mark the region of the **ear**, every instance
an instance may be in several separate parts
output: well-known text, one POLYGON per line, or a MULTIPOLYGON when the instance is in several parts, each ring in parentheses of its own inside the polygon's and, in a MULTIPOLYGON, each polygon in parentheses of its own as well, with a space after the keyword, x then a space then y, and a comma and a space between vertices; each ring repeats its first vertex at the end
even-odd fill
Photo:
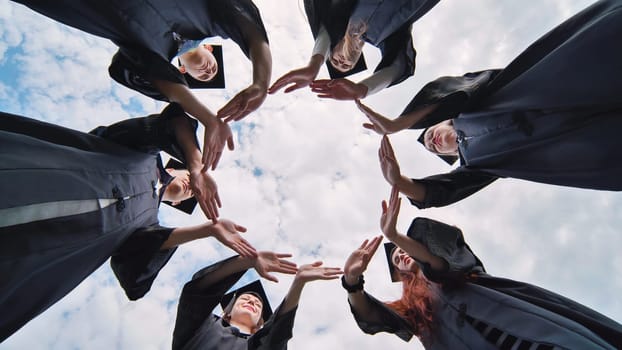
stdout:
POLYGON ((203 44, 203 45, 208 51, 213 52, 213 47, 211 45, 207 44, 203 44))
POLYGON ((184 65, 182 65, 178 67, 179 71, 183 74, 186 74, 186 69, 184 65))

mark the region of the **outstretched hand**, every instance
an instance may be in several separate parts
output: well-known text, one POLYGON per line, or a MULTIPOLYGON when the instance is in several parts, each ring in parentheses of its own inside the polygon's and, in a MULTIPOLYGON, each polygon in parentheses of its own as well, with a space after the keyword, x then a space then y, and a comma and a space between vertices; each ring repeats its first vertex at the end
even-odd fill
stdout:
POLYGON ((359 99, 356 99, 355 102, 360 111, 364 113, 371 123, 364 123, 363 126, 364 128, 372 130, 381 135, 391 134, 397 131, 394 124, 394 121, 383 116, 362 103, 359 99))
POLYGON ((340 100, 354 100, 363 98, 367 95, 368 89, 364 84, 356 83, 344 78, 340 78, 338 79, 322 79, 313 81, 310 85, 312 92, 317 93, 318 97, 323 98, 330 98, 340 100))
POLYGON ((378 154, 382 173, 386 181, 393 186, 395 186, 401 178, 401 172, 399 164, 396 159, 392 146, 388 137, 386 135, 382 137, 381 144, 378 154))
POLYGON ((284 91, 284 93, 288 93, 307 86, 314 80, 319 70, 309 65, 298 69, 292 70, 281 77, 276 81, 273 84, 268 90, 268 93, 273 94, 277 92, 282 88, 289 85, 284 91))
POLYGON ((266 98, 267 94, 267 90, 258 84, 251 84, 250 86, 240 92, 234 97, 223 107, 217 112, 217 117, 222 119, 226 122, 235 121, 239 121, 255 110, 260 107, 266 98))
POLYGON ((205 125, 203 161, 204 169, 215 169, 219 161, 226 143, 229 150, 234 150, 234 144, 231 130, 228 124, 220 120, 216 120, 215 122, 205 125))
POLYGON ((401 198, 399 198, 399 192, 396 186, 393 186, 392 188, 388 206, 385 200, 382 201, 382 213, 381 217, 380 222, 381 229, 386 238, 393 241, 397 235, 397 231, 396 226, 400 208, 401 202, 401 198))
POLYGON ((190 171, 190 185, 193 194, 199 205, 207 218, 215 222, 217 221, 219 214, 218 210, 221 206, 221 202, 219 196, 216 183, 204 168, 196 171, 190 171))
POLYGON ((338 278, 343 272, 341 268, 333 267, 322 267, 323 262, 317 261, 311 264, 307 264, 300 266, 297 273, 295 278, 300 281, 304 283, 316 280, 330 280, 338 278))
POLYGON ((266 251, 259 251, 255 260, 254 268, 261 277, 273 282, 278 282, 278 279, 269 272, 274 272, 288 274, 296 274, 298 270, 296 264, 287 260, 282 259, 284 258, 288 258, 292 256, 291 254, 277 253, 266 251))
POLYGON ((366 239, 347 259, 344 265, 344 272, 346 279, 353 280, 357 278, 366 270, 369 263, 379 246, 383 238, 382 236, 377 236, 370 241, 366 239))
POLYGON ((257 253, 254 247, 247 241, 241 237, 240 233, 247 232, 246 228, 231 221, 226 219, 221 219, 216 223, 212 224, 210 228, 212 235, 220 242, 235 251, 243 257, 256 257, 257 253))

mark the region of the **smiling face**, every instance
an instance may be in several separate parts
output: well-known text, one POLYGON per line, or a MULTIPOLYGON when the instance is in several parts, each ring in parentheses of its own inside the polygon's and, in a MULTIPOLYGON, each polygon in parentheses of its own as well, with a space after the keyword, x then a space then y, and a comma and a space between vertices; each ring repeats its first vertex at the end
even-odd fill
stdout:
POLYGON ((230 318, 232 322, 242 324, 248 324, 249 327, 256 327, 259 325, 262 315, 263 307, 263 303, 260 298, 252 294, 241 294, 236 300, 230 313, 230 318))
POLYGON ((432 153, 443 155, 458 155, 457 133, 449 120, 437 124, 427 129, 424 135, 424 146, 432 153))
POLYGON ((163 200, 170 201, 174 205, 178 204, 183 201, 192 197, 193 197, 193 193, 191 189, 190 184, 189 172, 186 170, 180 170, 168 168, 165 170, 171 175, 175 177, 169 184, 166 188, 163 196, 163 200))
POLYGON ((212 80, 218 72, 218 64, 216 59, 212 53, 212 47, 207 44, 203 44, 189 51, 180 56, 179 59, 182 65, 179 70, 183 73, 187 73, 197 80, 206 82, 212 80))
POLYGON ((415 260, 406 253, 405 251, 398 247, 398 248, 394 249, 391 257, 391 261, 394 267, 399 271, 406 271, 415 272, 418 270, 418 266, 415 260))

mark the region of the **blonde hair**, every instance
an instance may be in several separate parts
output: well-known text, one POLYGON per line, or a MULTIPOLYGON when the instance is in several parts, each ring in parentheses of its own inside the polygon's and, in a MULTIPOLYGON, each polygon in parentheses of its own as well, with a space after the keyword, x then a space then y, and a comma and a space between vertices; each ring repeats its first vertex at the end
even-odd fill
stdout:
POLYGON ((331 63, 334 68, 342 72, 347 72, 355 66, 361 55, 363 46, 365 42, 362 38, 367 29, 367 23, 360 21, 351 22, 347 26, 346 32, 340 42, 334 48, 340 47, 340 50, 336 52, 334 50, 331 54, 331 63), (332 59, 335 53, 341 53, 345 60, 350 63, 350 67, 346 69, 345 68, 335 64, 332 59))

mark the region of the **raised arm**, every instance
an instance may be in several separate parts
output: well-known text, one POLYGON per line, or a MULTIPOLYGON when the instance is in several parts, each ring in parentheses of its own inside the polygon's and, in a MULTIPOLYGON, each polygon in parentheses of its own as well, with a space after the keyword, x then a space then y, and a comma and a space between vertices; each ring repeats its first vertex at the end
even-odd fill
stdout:
POLYGON ((175 130, 175 135, 185 157, 185 162, 190 175, 190 183, 193 194, 207 218, 215 222, 219 215, 218 208, 222 206, 215 182, 203 165, 201 154, 195 139, 195 131, 186 118, 180 117, 175 117, 172 122, 175 130))
POLYGON ((382 173, 385 179, 391 186, 395 186, 401 192, 411 198, 418 201, 423 201, 426 195, 426 187, 422 184, 407 177, 401 174, 401 170, 397 161, 391 144, 388 137, 385 135, 382 139, 378 154, 382 173))
POLYGON ((216 223, 207 223, 199 225, 186 227, 181 227, 174 229, 166 241, 162 245, 159 249, 164 250, 169 249, 194 240, 209 237, 214 237, 220 242, 235 251, 242 256, 247 257, 256 257, 257 253, 250 243, 240 236, 240 232, 246 232, 246 228, 226 219, 222 219, 216 223))
POLYGON ((353 311, 362 318, 368 321, 375 321, 378 317, 374 315, 373 309, 368 301, 363 288, 363 274, 367 267, 371 259, 377 250, 382 240, 382 236, 376 236, 371 241, 366 239, 348 258, 344 265, 344 274, 342 278, 342 284, 346 287, 350 288, 348 291, 348 300, 353 311))
POLYGON ((357 107, 363 112, 365 116, 369 119, 370 123, 364 123, 363 127, 374 131, 382 135, 392 134, 411 127, 411 126, 423 119, 437 108, 437 104, 428 105, 422 107, 401 115, 393 120, 387 118, 376 112, 358 100, 356 100, 357 107))
POLYGON ((238 20, 243 32, 245 42, 249 44, 249 57, 251 61, 253 78, 252 84, 240 92, 234 97, 223 107, 218 112, 217 116, 227 122, 240 120, 259 108, 266 98, 271 77, 272 69, 272 59, 269 45, 265 38, 265 34, 256 26, 251 24, 249 19, 243 17, 238 20))
POLYGON ((397 219, 399 213, 401 201, 397 187, 393 186, 388 204, 383 199, 382 206, 382 212, 380 224, 384 236, 412 257, 418 261, 429 264, 432 269, 437 270, 442 270, 446 268, 446 264, 443 259, 432 254, 426 246, 397 231, 396 227, 397 219))
POLYGON ((185 112, 198 119, 205 126, 204 141, 203 164, 208 168, 215 169, 222 154, 225 144, 227 144, 229 150, 233 150, 234 146, 232 133, 230 127, 225 123, 217 118, 205 105, 200 102, 188 87, 182 84, 172 82, 164 80, 153 80, 153 85, 168 98, 171 102, 175 102, 181 105, 185 112))

